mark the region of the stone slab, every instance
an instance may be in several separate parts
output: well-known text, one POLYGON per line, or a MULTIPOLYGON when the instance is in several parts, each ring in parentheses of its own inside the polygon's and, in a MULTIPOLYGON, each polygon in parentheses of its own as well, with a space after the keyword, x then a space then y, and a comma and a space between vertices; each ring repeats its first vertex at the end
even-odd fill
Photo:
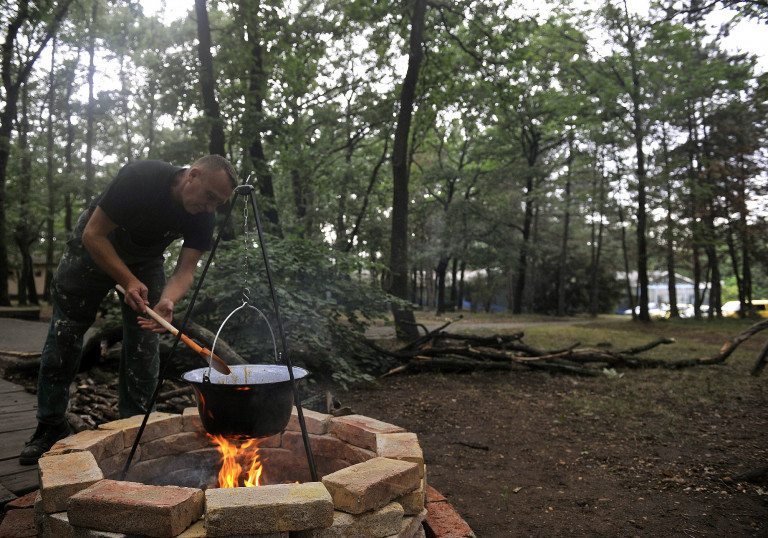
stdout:
POLYGON ((75 434, 65 438, 55 443, 47 454, 54 455, 65 454, 80 451, 88 451, 92 453, 97 461, 107 457, 113 456, 123 450, 125 446, 123 434, 119 431, 97 430, 84 430, 75 434))
POLYGON ((418 488, 420 484, 419 467, 416 463, 384 458, 375 458, 365 462, 349 467, 325 476, 322 481, 332 496, 335 509, 354 514, 381 508, 394 499, 418 488))
MULTIPOLYGON (((332 415, 325 414, 302 408, 306 429, 308 434, 323 435, 327 433, 332 415)), ((285 431, 301 432, 300 423, 298 419, 298 412, 295 405, 292 410, 292 414, 286 427, 285 431)))
POLYGON ((393 425, 362 415, 349 415, 331 419, 329 429, 329 433, 335 435, 340 439, 356 446, 370 450, 376 451, 377 447, 377 442, 376 438, 377 434, 395 433, 406 432, 403 428, 393 425))
POLYGON ((182 430, 185 432, 192 432, 205 433, 199 414, 197 407, 192 407, 183 409, 182 418, 182 430))
POLYGON ((215 443, 206 436, 198 434, 197 432, 187 432, 181 431, 181 432, 144 442, 140 442, 141 450, 141 461, 145 461, 167 456, 208 448, 213 447, 215 443))
POLYGON ((343 537, 366 538, 381 538, 397 534, 401 530, 404 516, 402 508, 396 503, 390 503, 381 509, 357 515, 339 511, 334 511, 333 526, 322 529, 315 529, 293 533, 290 538, 338 538, 343 537))
POLYGON ((333 521, 333 503, 330 495, 324 486, 316 481, 302 484, 283 484, 268 486, 220 489, 210 489, 205 492, 206 504, 205 519, 208 536, 226 536, 248 534, 263 534, 304 530, 330 526, 333 521))
POLYGON ((425 479, 421 479, 420 487, 399 497, 394 500, 402 506, 405 514, 411 516, 419 514, 425 509, 426 503, 425 485, 426 487, 425 479))
POLYGON ((175 486, 154 486, 136 483, 110 480, 103 480, 72 496, 69 501, 68 514, 70 525, 111 532, 137 534, 160 538, 168 538, 178 535, 202 516, 204 509, 204 496, 203 491, 195 488, 183 488, 175 486))
POLYGON ((99 467, 92 453, 86 451, 42 457, 38 462, 38 469, 43 511, 47 513, 66 511, 69 498, 74 494, 89 487, 103 478, 103 473, 99 467))
MULTIPOLYGON (((399 532, 395 535, 387 538, 427 538, 423 524, 427 517, 427 510, 425 509, 414 516, 403 517, 402 526, 399 532)), ((441 536, 441 538, 452 538, 451 535, 441 536)))
MULTIPOLYGON (((149 415, 144 431, 141 436, 140 443, 147 442, 162 437, 180 432, 183 426, 183 416, 178 414, 159 412, 154 412, 149 415)), ((122 430, 124 437, 124 446, 131 447, 134 443, 140 427, 144 419, 144 415, 137 415, 132 417, 118 420, 102 424, 97 427, 101 430, 122 430)))
POLYGON ((381 457, 413 462, 419 464, 421 476, 423 479, 425 467, 423 453, 415 433, 407 432, 396 433, 377 434, 376 439, 377 441, 376 454, 381 457))

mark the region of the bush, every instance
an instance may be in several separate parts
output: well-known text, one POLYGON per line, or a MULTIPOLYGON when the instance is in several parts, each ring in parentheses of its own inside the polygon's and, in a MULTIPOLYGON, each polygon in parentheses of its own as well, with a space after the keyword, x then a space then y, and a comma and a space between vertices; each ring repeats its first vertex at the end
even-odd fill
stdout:
MULTIPOLYGON (((325 246, 294 238, 282 239, 267 236, 266 241, 282 321, 293 365, 307 366, 315 379, 328 379, 345 386, 349 383, 369 378, 367 371, 379 368, 363 344, 364 332, 373 320, 384 318, 393 299, 363 275, 371 274, 367 266, 357 257, 334 251, 325 246)), ((215 332, 245 359, 252 363, 271 363, 275 361, 273 333, 279 356, 283 348, 261 249, 255 246, 246 252, 242 243, 231 242, 220 245, 203 283, 195 310, 195 321, 215 332), (262 313, 244 307, 222 325, 226 317, 246 302, 262 313)))

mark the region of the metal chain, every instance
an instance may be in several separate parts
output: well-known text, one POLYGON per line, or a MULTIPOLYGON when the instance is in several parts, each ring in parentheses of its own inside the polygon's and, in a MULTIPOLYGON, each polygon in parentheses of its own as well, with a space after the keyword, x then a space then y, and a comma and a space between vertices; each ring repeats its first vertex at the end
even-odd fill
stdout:
POLYGON ((242 295, 243 301, 246 304, 250 302, 250 290, 248 284, 248 200, 247 196, 244 196, 243 221, 244 249, 244 264, 243 271, 244 275, 242 295))

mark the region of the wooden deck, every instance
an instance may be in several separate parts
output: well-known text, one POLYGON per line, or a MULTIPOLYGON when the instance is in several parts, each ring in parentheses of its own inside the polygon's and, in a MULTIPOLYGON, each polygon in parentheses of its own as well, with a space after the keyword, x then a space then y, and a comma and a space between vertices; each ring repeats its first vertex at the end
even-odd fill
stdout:
POLYGON ((0 490, 0 497, 6 497, 9 491, 18 497, 38 488, 38 476, 37 465, 22 466, 18 462, 18 457, 26 442, 30 439, 36 427, 36 416, 37 400, 36 396, 25 391, 24 388, 0 378, 0 434, 2 438, 0 445, 0 485, 5 491, 0 490))

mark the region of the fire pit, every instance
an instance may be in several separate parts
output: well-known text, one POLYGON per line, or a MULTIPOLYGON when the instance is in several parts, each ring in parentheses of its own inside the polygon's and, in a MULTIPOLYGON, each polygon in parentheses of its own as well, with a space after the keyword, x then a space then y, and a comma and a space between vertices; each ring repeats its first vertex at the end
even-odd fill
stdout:
POLYGON ((35 509, 39 536, 70 536, 79 529, 148 536, 224 536, 261 534, 290 537, 351 536, 423 536, 426 482, 423 456, 416 435, 398 427, 359 415, 336 417, 304 410, 305 422, 320 482, 312 482, 295 407, 285 432, 252 442, 256 449, 241 450, 230 458, 243 469, 235 487, 219 488, 219 475, 222 470, 222 452, 202 427, 197 409, 189 408, 182 415, 151 413, 125 480, 119 479, 143 417, 114 421, 60 440, 39 462, 40 490, 35 509), (261 465, 258 486, 244 487, 253 453, 261 465))

